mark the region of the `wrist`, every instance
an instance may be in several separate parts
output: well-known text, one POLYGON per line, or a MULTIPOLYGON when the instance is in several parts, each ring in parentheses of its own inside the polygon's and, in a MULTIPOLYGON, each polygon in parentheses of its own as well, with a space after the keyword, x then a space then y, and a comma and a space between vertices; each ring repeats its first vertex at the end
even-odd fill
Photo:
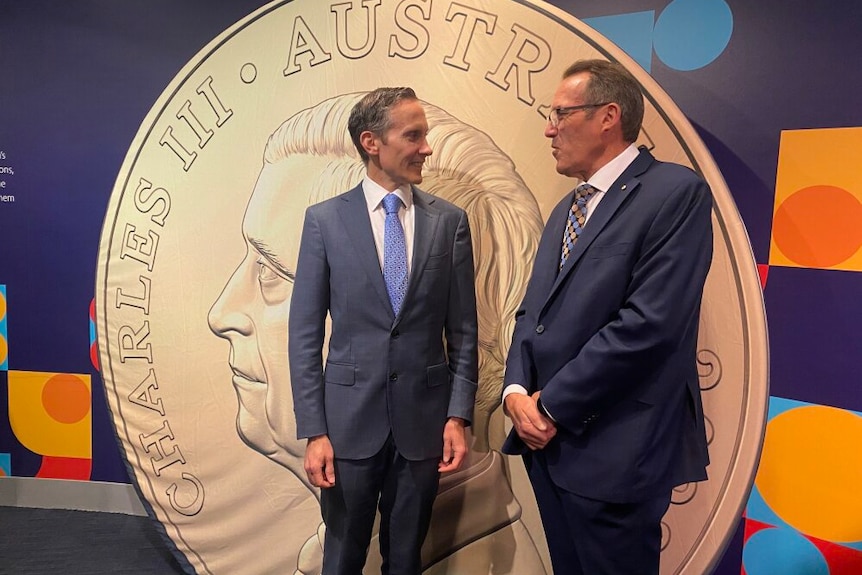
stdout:
POLYGON ((508 408, 521 399, 529 396, 525 393, 518 391, 513 391, 504 396, 503 400, 504 408, 508 409, 508 408))

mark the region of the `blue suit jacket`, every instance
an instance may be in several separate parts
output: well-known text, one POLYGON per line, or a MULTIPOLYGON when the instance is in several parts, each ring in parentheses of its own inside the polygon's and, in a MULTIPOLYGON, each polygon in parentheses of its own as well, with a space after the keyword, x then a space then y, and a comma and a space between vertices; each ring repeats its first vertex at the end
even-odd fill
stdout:
POLYGON ((399 316, 394 317, 383 278, 362 186, 306 209, 289 319, 289 359, 298 438, 328 434, 337 458, 358 459, 376 455, 391 432, 398 450, 406 459, 417 460, 441 457, 444 424, 449 416, 471 420, 478 377, 477 325, 471 238, 466 213, 452 204, 413 188, 414 222, 414 250, 408 288, 399 316), (327 313, 332 321, 325 368, 322 355, 327 313))
MULTIPOLYGON (((705 479, 708 457, 696 361, 696 352, 701 296, 712 255, 711 194, 706 182, 686 167, 656 161, 644 148, 635 160, 605 194, 586 225, 563 269, 558 272, 562 235, 573 196, 567 195, 551 213, 538 249, 531 279, 517 318, 505 376, 505 384, 520 383, 531 392, 542 389, 541 402, 558 423, 558 435, 544 448, 551 477, 558 486, 586 497, 613 502, 630 502, 652 497, 685 482, 705 479)), ((527 448, 513 430, 504 447, 506 453, 525 453, 527 448)))

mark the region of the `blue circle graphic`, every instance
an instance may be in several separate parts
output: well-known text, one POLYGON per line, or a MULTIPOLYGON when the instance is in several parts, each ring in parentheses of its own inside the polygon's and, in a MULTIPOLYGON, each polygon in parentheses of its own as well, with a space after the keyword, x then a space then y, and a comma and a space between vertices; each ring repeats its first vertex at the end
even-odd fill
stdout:
POLYGON ((748 575, 773 575, 777 574, 788 575, 829 575, 830 571, 827 563, 819 549, 807 539, 797 532, 790 529, 780 528, 770 528, 759 531, 750 537, 743 550, 743 565, 748 575))
POLYGON ((731 10, 725 0, 674 0, 664 10, 657 19, 654 31, 654 48, 657 55, 667 66, 680 71, 689 71, 704 67, 713 61, 724 51, 731 37, 733 28, 733 18, 731 10))

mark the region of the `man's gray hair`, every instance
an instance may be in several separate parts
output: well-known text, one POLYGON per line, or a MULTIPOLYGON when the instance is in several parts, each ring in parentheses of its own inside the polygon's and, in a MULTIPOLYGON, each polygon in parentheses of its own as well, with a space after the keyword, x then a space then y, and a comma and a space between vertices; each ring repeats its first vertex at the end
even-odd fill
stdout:
MULTIPOLYGON (((576 74, 585 73, 590 74, 590 79, 585 88, 584 95, 587 103, 615 102, 620 106, 622 135, 625 141, 632 143, 636 141, 641 130, 644 114, 644 99, 640 84, 630 72, 619 63, 597 59, 592 60, 580 60, 569 66, 563 74, 563 80, 576 74)), ((587 110, 588 115, 594 114, 596 110, 587 110)))

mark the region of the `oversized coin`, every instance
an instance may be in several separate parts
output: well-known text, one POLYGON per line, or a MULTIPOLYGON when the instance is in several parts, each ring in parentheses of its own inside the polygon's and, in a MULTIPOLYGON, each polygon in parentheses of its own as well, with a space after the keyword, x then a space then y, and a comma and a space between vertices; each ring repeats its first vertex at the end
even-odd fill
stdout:
POLYGON ((422 187, 468 209, 473 229, 483 358, 472 460, 458 477, 444 478, 431 533, 423 551, 428 573, 489 572, 491 565, 511 564, 511 573, 538 573, 549 562, 532 494, 517 460, 511 460, 510 484, 498 449, 505 431, 497 405, 514 312, 522 296, 544 218, 575 182, 556 174, 548 140, 543 135, 550 99, 564 69, 576 59, 596 57, 619 61, 634 73, 646 93, 646 115, 640 141, 658 158, 688 165, 704 176, 714 192, 714 259, 705 292, 699 348, 704 402, 710 434, 709 481, 679 488, 664 522, 662 573, 702 573, 714 565, 734 531, 751 486, 764 430, 768 392, 766 326, 758 277, 744 227, 728 190, 709 153, 685 117, 649 75, 605 38, 564 12, 535 0, 297 0, 272 2, 231 27, 198 53, 176 76, 149 112, 129 149, 111 197, 101 238, 96 285, 98 339, 103 378, 116 431, 140 495, 175 547, 179 558, 200 574, 319 572, 321 527, 317 499, 302 470, 303 442, 296 441, 286 352, 287 316, 303 212, 312 203, 356 185, 363 171, 346 131, 346 115, 359 94, 380 86, 412 86, 427 108, 433 153, 422 187))

